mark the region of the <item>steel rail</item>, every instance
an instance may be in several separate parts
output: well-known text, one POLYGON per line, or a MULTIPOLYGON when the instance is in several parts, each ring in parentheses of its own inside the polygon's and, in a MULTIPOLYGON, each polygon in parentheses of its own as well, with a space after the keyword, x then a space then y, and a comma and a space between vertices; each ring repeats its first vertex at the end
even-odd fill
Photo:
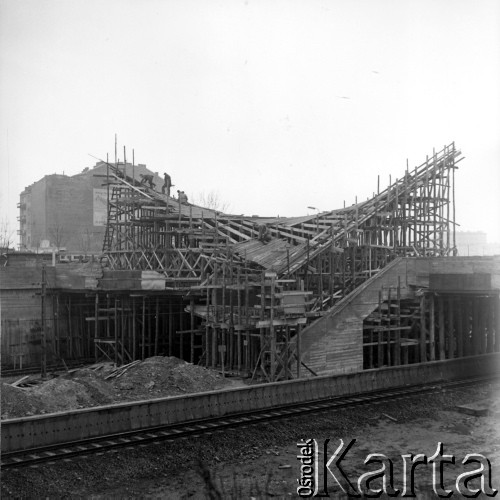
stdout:
POLYGON ((161 441, 168 441, 221 431, 229 428, 246 426, 313 413, 367 404, 374 404, 385 401, 410 397, 431 392, 436 389, 450 388, 454 389, 499 379, 493 376, 446 382, 441 381, 423 385, 414 385, 356 394, 287 405, 282 405, 267 409, 238 413, 227 416, 200 420, 192 420, 184 423, 155 427, 151 427, 75 441, 5 453, 1 457, 1 467, 5 469, 31 466, 47 462, 54 462, 61 459, 66 460, 94 453, 102 453, 123 448, 131 448, 161 441))

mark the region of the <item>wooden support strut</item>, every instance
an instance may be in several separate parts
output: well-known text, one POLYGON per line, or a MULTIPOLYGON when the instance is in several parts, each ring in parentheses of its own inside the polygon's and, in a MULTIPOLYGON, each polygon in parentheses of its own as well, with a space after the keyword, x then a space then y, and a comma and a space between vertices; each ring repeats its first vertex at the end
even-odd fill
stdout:
POLYGON ((445 304, 442 296, 439 296, 437 301, 438 313, 438 335, 439 347, 438 345, 439 353, 439 359, 442 360, 446 359, 445 348, 445 315, 444 306, 445 304))
POLYGON ((419 343, 420 347, 420 362, 424 362, 427 361, 426 348, 426 337, 427 333, 426 328, 426 299, 424 293, 420 299, 420 339, 419 343))

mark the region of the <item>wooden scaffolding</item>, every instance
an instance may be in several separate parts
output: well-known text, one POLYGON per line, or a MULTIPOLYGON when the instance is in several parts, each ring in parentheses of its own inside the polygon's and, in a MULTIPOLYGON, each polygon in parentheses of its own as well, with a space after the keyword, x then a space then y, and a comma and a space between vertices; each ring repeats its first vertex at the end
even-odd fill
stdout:
MULTIPOLYGON (((403 175, 381 191, 379 181, 376 193, 367 201, 310 216, 287 218, 272 218, 225 214, 215 210, 187 203, 161 193, 124 174, 116 164, 110 164, 106 180, 108 188, 108 221, 103 250, 108 266, 114 270, 155 270, 165 277, 167 290, 180 290, 186 292, 186 313, 193 317, 190 328, 181 329, 175 334, 190 339, 191 360, 197 358, 192 353, 196 346, 201 363, 225 371, 247 372, 268 380, 286 379, 300 374, 300 329, 309 319, 318 317, 397 256, 444 256, 456 254, 454 182, 456 165, 462 156, 453 143, 430 155, 421 165, 411 169, 407 166, 403 175), (302 312, 290 315, 284 303, 287 291, 304 303, 302 312)), ((397 343, 398 349, 382 356, 412 356, 411 339, 401 336, 404 330, 411 331, 413 309, 409 306, 408 311, 401 309, 388 320, 373 315, 366 348, 370 367, 383 363, 380 344, 397 343), (395 316, 400 321, 398 333, 390 333, 395 316), (402 342, 408 348, 401 351, 402 342)), ((389 300, 391 308, 397 294, 395 289, 389 300)))

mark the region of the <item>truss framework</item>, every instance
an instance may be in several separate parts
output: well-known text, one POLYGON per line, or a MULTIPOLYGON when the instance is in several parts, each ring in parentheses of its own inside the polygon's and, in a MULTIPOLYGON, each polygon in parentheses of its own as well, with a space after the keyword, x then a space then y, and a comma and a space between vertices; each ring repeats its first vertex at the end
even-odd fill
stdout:
MULTIPOLYGON (((379 186, 371 199, 346 207, 310 216, 287 218, 250 217, 224 214, 214 210, 186 203, 159 193, 124 175, 113 165, 108 166, 108 220, 103 252, 111 268, 119 270, 153 270, 164 274, 168 288, 179 288, 196 292, 204 304, 196 313, 203 322, 199 330, 205 330, 202 360, 207 366, 236 367, 260 372, 268 380, 290 377, 292 360, 295 355, 300 370, 300 353, 295 352, 299 323, 274 330, 271 322, 256 334, 254 304, 249 303, 248 294, 254 296, 254 283, 260 283, 262 273, 274 273, 277 280, 288 280, 295 283, 295 289, 313 293, 307 312, 301 318, 317 317, 397 256, 444 256, 456 253, 454 184, 455 170, 461 155, 453 143, 430 155, 421 165, 411 170, 407 167, 403 176, 381 191, 379 186), (226 287, 241 287, 246 295, 246 306, 238 313, 243 316, 235 321, 234 308, 227 303, 232 295, 223 296, 226 287), (230 343, 232 349, 222 349, 230 343)), ((269 321, 265 307, 260 321, 269 321)))
POLYGON ((454 173, 459 153, 453 143, 430 157, 412 171, 407 168, 403 176, 367 201, 344 208, 309 216, 294 218, 265 218, 227 215, 210 209, 188 204, 181 204, 178 200, 161 194, 128 177, 119 176, 117 169, 112 166, 109 176, 108 224, 103 248, 112 269, 143 269, 160 271, 170 280, 202 281, 214 271, 214 262, 231 260, 233 265, 273 271, 280 276, 291 276, 296 273, 303 274, 310 262, 321 254, 340 253, 351 247, 381 248, 396 255, 442 256, 455 252, 454 173), (259 229, 266 225, 267 242, 259 240, 259 229))

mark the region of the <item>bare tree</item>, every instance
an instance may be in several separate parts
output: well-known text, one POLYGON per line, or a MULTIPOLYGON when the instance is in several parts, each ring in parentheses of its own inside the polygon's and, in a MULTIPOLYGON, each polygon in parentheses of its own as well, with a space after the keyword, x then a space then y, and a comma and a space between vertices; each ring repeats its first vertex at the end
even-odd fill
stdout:
POLYGON ((33 227, 33 230, 30 243, 28 243, 27 248, 27 250, 36 251, 34 252, 38 253, 41 245, 41 231, 37 228, 33 227))
POLYGON ((55 224, 49 229, 48 234, 53 242, 57 249, 59 251, 67 239, 67 232, 63 225, 55 224))
POLYGON ((215 190, 207 191, 203 191, 199 193, 192 196, 193 202, 194 203, 203 207, 222 212, 229 210, 230 204, 221 200, 219 192, 215 190))
POLYGON ((5 217, 4 219, 0 220, 0 248, 10 248, 14 243, 14 230, 12 230, 8 221, 5 217))
POLYGON ((87 226, 82 229, 82 231, 80 235, 80 247, 82 252, 86 254, 89 253, 92 247, 93 233, 90 228, 87 226))

